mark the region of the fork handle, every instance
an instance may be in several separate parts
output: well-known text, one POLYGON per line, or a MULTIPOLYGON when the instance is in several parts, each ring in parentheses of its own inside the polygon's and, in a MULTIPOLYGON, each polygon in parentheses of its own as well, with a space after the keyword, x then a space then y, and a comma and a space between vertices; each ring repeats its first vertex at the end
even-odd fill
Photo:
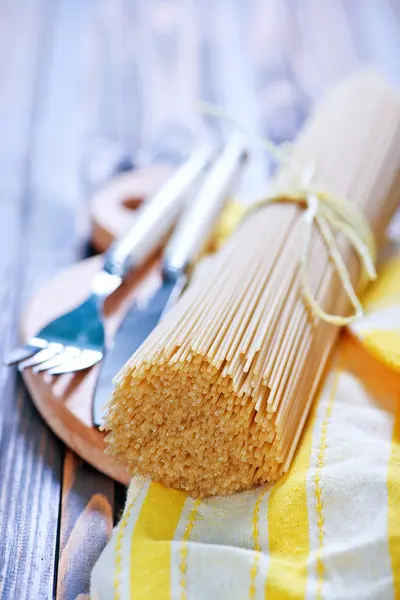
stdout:
POLYGON ((105 258, 104 270, 113 275, 117 275, 123 280, 131 269, 139 267, 161 246, 177 219, 188 193, 200 175, 209 163, 213 155, 213 149, 209 146, 204 146, 193 153, 187 161, 171 176, 163 187, 140 209, 135 223, 127 235, 121 240, 116 241, 106 253, 105 258))
POLYGON ((163 276, 167 278, 175 278, 188 271, 204 249, 230 192, 234 180, 247 156, 246 150, 240 138, 235 137, 228 142, 224 150, 210 169, 196 196, 186 206, 183 213, 165 250, 163 264, 163 276))

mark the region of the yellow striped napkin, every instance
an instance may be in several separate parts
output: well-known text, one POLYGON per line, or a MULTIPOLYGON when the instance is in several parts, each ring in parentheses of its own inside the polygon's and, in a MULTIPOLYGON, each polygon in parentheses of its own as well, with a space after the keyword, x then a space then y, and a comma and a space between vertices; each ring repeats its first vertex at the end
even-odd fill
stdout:
POLYGON ((364 305, 366 312, 365 318, 355 323, 350 327, 353 332, 376 358, 382 361, 392 368, 400 370, 400 254, 390 258, 383 267, 379 279, 379 284, 371 287, 365 296, 364 305))
MULTIPOLYGON (((139 478, 132 479, 123 516, 92 572, 91 595, 92 600, 160 599, 188 600, 303 599, 350 600, 400 599, 400 375, 380 364, 347 336, 341 342, 330 373, 310 416, 290 472, 274 486, 260 488, 230 496, 195 500, 185 494, 139 478)), ((390 260, 383 274, 367 297, 367 315, 354 331, 373 353, 392 366, 399 366, 399 345, 391 334, 396 331, 388 321, 400 308, 400 258, 390 260)))

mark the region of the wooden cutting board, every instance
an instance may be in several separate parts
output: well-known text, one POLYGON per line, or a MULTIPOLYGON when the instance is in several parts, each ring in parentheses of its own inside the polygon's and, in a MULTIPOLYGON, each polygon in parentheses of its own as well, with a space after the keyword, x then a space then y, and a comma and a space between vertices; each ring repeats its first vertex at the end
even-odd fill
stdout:
MULTIPOLYGON (((112 457, 104 454, 105 445, 104 434, 93 427, 91 408, 94 388, 99 364, 88 371, 54 377, 44 373, 35 374, 30 369, 23 371, 23 377, 35 404, 44 419, 55 433, 74 451, 92 465, 109 476, 125 484, 129 483, 129 477, 123 468, 115 463, 112 457)), ((24 314, 21 325, 21 337, 23 341, 33 335, 50 320, 75 306, 90 293, 90 281, 103 262, 101 257, 95 257, 80 262, 61 272, 49 282, 33 297, 24 314)), ((160 280, 158 263, 155 259, 127 282, 106 301, 105 310, 105 326, 107 339, 111 338, 127 309, 135 298, 147 296, 156 286, 160 280)))

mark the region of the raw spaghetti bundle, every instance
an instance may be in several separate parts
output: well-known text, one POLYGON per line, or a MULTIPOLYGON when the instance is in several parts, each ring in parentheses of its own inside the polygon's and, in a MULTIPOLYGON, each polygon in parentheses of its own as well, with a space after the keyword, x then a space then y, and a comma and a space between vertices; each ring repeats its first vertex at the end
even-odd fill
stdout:
MULTIPOLYGON (((222 250, 202 268, 180 300, 128 362, 117 378, 115 391, 109 407, 106 423, 110 451, 125 463, 131 473, 145 475, 168 486, 184 490, 195 496, 226 494, 275 480, 289 468, 311 404, 340 327, 317 317, 305 299, 299 259, 304 255, 304 208, 294 203, 277 202, 259 208, 248 215, 222 250)), ((290 161, 308 168, 312 165, 312 189, 325 191, 335 198, 347 198, 359 208, 379 244, 399 199, 400 131, 400 99, 393 90, 373 74, 364 73, 354 77, 333 91, 306 124, 290 154, 290 161)), ((306 267, 308 292, 320 309, 330 314, 349 315, 351 311, 349 299, 332 258, 333 250, 340 253, 348 280, 356 287, 363 277, 363 271, 351 237, 338 228, 329 247, 317 227, 312 227, 306 267)), ((280 167, 274 182, 275 195, 302 194, 289 160, 280 167)))

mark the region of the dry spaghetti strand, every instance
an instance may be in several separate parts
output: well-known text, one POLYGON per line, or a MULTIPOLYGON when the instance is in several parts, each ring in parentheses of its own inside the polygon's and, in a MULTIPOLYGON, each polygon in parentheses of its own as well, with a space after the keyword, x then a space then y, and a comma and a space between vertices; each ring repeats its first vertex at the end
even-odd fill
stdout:
POLYGON ((363 73, 345 82, 331 93, 311 117, 290 151, 290 163, 283 161, 274 181, 274 198, 250 213, 227 243, 193 279, 191 286, 118 375, 107 418, 109 450, 134 474, 139 473, 195 496, 226 494, 275 480, 288 470, 320 380, 342 324, 360 313, 356 291, 364 275, 374 277, 374 238, 378 246, 399 199, 400 131, 400 100, 396 93, 372 73, 363 73), (294 175, 293 165, 313 165, 312 183, 302 187, 294 175), (306 211, 297 204, 306 203, 306 211))

